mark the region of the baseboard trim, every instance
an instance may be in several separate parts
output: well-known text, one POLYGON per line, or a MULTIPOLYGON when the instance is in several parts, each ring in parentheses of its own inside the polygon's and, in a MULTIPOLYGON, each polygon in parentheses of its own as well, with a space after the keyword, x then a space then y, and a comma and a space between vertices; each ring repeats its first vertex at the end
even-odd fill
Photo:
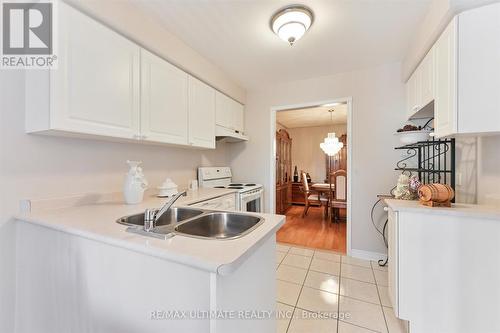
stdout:
POLYGON ((362 250, 355 249, 351 249, 351 256, 354 257, 361 259, 375 261, 380 260, 384 260, 387 258, 387 254, 374 252, 362 250))

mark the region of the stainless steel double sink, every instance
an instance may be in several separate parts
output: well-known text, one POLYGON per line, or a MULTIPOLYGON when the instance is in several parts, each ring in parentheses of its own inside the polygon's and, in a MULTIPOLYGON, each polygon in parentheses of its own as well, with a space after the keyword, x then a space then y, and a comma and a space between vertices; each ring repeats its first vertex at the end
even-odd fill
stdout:
POLYGON ((206 239, 233 239, 241 237, 249 233, 259 226, 265 220, 258 216, 227 212, 210 211, 190 208, 175 207, 170 209, 157 221, 156 226, 152 231, 147 232, 143 230, 144 222, 144 214, 137 214, 123 217, 117 220, 117 223, 123 224, 128 226, 127 231, 160 238, 168 238, 177 234, 185 236, 206 239))

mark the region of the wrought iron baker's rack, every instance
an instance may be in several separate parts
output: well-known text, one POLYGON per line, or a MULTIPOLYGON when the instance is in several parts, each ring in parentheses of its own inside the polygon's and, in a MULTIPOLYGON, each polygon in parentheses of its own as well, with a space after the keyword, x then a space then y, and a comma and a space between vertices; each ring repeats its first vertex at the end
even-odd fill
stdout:
POLYGON ((401 171, 408 176, 417 175, 420 181, 425 184, 432 183, 441 183, 450 185, 455 190, 455 139, 437 139, 431 138, 431 139, 401 146, 394 148, 397 150, 406 150, 407 156, 400 160, 397 164, 395 170, 401 171))

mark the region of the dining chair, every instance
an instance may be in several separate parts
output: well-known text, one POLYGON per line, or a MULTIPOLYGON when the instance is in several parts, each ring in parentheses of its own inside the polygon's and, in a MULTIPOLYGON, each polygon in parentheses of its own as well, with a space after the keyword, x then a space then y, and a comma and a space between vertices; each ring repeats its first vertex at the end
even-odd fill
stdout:
POLYGON ((332 210, 332 217, 334 221, 339 219, 339 213, 340 209, 347 209, 347 175, 345 170, 336 170, 331 176, 332 182, 335 186, 335 190, 331 203, 330 201, 330 206, 332 210))
POLYGON ((312 193, 312 192, 309 187, 309 185, 307 181, 306 174, 304 171, 302 174, 302 190, 304 194, 305 200, 305 206, 302 214, 302 218, 306 216, 311 203, 318 203, 321 205, 328 205, 328 198, 326 198, 316 193, 312 193))

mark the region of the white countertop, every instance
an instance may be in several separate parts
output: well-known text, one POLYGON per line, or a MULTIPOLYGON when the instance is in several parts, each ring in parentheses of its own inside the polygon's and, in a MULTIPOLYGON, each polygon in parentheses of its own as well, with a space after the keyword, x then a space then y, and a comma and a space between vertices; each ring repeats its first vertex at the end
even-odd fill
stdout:
POLYGON ((420 204, 419 201, 413 200, 384 199, 387 205, 394 211, 405 211, 423 213, 445 215, 475 217, 479 218, 500 220, 500 206, 477 205, 456 203, 458 204, 452 204, 452 207, 430 207, 420 204))
MULTIPOLYGON (((273 233, 284 223, 285 217, 280 215, 261 214, 247 213, 254 215, 259 215, 265 219, 264 223, 245 236, 232 240, 207 240, 177 235, 166 240, 149 237, 125 231, 127 226, 116 223, 117 219, 123 216, 139 213, 143 213, 146 208, 157 208, 167 200, 152 196, 145 198, 143 203, 135 205, 127 205, 117 196, 112 200, 96 200, 92 203, 88 196, 84 199, 76 197, 61 199, 54 201, 42 200, 33 203, 31 212, 15 216, 19 221, 31 223, 74 235, 98 241, 193 267, 223 275, 229 274, 243 262, 250 254, 251 250, 257 246, 273 233), (52 204, 57 209, 49 209, 52 204)), ((235 190, 225 189, 206 189, 202 188, 196 191, 189 191, 187 196, 178 200, 176 206, 183 206, 232 193, 235 190)))

